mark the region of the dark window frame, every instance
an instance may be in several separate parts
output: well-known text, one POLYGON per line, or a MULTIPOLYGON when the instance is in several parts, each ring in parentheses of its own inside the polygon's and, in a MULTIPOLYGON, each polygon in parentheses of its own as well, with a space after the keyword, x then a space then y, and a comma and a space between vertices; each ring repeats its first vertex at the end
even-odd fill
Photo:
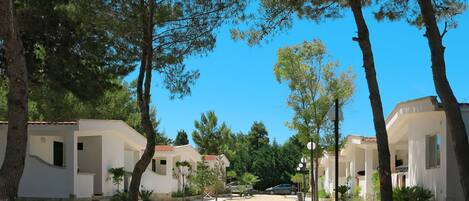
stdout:
POLYGON ((78 142, 77 145, 77 150, 81 151, 84 150, 84 143, 82 142, 78 142))

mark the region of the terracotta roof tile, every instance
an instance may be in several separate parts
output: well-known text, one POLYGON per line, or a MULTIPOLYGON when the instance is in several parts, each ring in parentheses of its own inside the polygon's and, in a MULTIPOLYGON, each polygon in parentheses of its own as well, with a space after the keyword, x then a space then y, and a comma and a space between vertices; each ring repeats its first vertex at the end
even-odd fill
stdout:
POLYGON ((362 142, 366 142, 371 143, 378 141, 376 139, 376 137, 363 137, 362 140, 362 142))
POLYGON ((205 160, 210 161, 216 160, 217 156, 215 155, 205 155, 203 156, 205 160))
POLYGON ((156 145, 155 147, 155 151, 160 152, 173 151, 176 149, 172 146, 168 145, 156 145))

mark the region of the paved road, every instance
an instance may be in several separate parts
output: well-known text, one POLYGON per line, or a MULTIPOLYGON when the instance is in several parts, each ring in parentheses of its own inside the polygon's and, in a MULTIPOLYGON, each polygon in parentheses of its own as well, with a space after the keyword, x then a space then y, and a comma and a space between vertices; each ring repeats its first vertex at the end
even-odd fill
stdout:
POLYGON ((220 198, 217 200, 222 201, 297 201, 297 199, 296 195, 255 195, 252 197, 248 197, 242 198, 238 197, 228 198, 220 198))

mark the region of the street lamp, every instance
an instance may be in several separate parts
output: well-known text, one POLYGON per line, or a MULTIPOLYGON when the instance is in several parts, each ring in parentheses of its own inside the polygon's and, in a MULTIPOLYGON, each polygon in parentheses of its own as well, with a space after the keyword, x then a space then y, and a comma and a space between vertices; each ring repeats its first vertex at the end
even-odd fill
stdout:
MULTIPOLYGON (((314 143, 312 138, 311 137, 311 141, 307 143, 307 147, 309 151, 310 149, 310 159, 311 157, 310 163, 311 171, 310 173, 311 177, 311 181, 313 181, 312 180, 314 176, 314 149, 316 148, 316 144, 314 143)), ((313 183, 314 182, 310 182, 311 184, 311 192, 312 196, 314 195, 313 192, 313 183)))
POLYGON ((332 121, 334 121, 335 141, 335 200, 338 201, 338 197, 339 175, 339 121, 343 119, 343 117, 342 113, 339 109, 339 101, 336 97, 334 106, 331 107, 327 114, 327 117, 332 121))
MULTIPOLYGON (((303 177, 303 185, 307 184, 306 183, 305 173, 307 170, 306 159, 303 157, 302 156, 300 163, 298 164, 297 171, 301 173, 303 177)), ((306 198, 306 192, 302 192, 301 189, 301 184, 299 187, 299 191, 300 193, 298 199, 300 201, 304 201, 306 198), (300 195, 301 193, 301 197, 300 195), (301 198, 303 199, 300 199, 301 198)), ((304 189, 304 186, 303 187, 304 189)))

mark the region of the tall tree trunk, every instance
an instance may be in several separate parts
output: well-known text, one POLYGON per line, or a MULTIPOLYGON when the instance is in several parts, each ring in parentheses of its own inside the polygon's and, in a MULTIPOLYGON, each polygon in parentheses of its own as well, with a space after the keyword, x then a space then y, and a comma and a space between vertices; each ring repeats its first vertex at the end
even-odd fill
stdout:
POLYGON ((315 158, 315 165, 316 163, 315 170, 315 175, 314 173, 316 183, 315 190, 314 198, 315 201, 319 201, 319 184, 320 186, 318 174, 319 166, 319 158, 315 158))
POLYGON ((14 12, 14 5, 12 0, 2 0, 0 3, 0 36, 4 41, 4 46, 6 54, 7 76, 9 81, 8 104, 8 121, 7 142, 5 156, 3 163, 0 170, 0 200, 15 200, 17 197, 19 183, 24 169, 27 142, 28 106, 28 76, 23 44, 20 37, 17 23, 14 12))
POLYGON ((418 2, 426 29, 426 35, 431 53, 432 70, 434 83, 437 93, 441 100, 446 116, 454 150, 458 164, 459 173, 460 177, 459 176, 465 198, 465 200, 469 200, 469 146, 467 133, 458 101, 454 95, 446 75, 446 70, 444 54, 445 48, 442 43, 442 36, 440 33, 437 23, 431 0, 418 0, 418 2))
POLYGON ((141 45, 142 51, 140 69, 137 84, 137 100, 141 114, 141 125, 143 128, 147 139, 147 143, 144 152, 139 160, 136 164, 133 171, 131 183, 129 189, 129 199, 132 201, 137 201, 142 174, 144 173, 155 153, 155 133, 150 116, 150 93, 152 73, 152 68, 153 48, 152 44, 153 38, 153 30, 154 26, 153 17, 155 10, 154 1, 149 1, 148 6, 146 6, 145 1, 141 0, 140 5, 142 9, 141 13, 143 41, 141 45))
MULTIPOLYGON (((380 179, 380 192, 382 201, 392 201, 392 189, 390 165, 390 156, 387 132, 383 112, 379 89, 376 74, 374 61, 368 28, 362 12, 362 4, 361 0, 349 0, 350 4, 358 31, 358 37, 355 37, 353 40, 358 42, 362 52, 363 60, 363 64, 365 71, 370 96, 369 96, 372 108, 375 129, 377 142, 379 161, 379 168, 378 168, 380 179)), ((366 172, 367 175, 372 173, 366 172)))

